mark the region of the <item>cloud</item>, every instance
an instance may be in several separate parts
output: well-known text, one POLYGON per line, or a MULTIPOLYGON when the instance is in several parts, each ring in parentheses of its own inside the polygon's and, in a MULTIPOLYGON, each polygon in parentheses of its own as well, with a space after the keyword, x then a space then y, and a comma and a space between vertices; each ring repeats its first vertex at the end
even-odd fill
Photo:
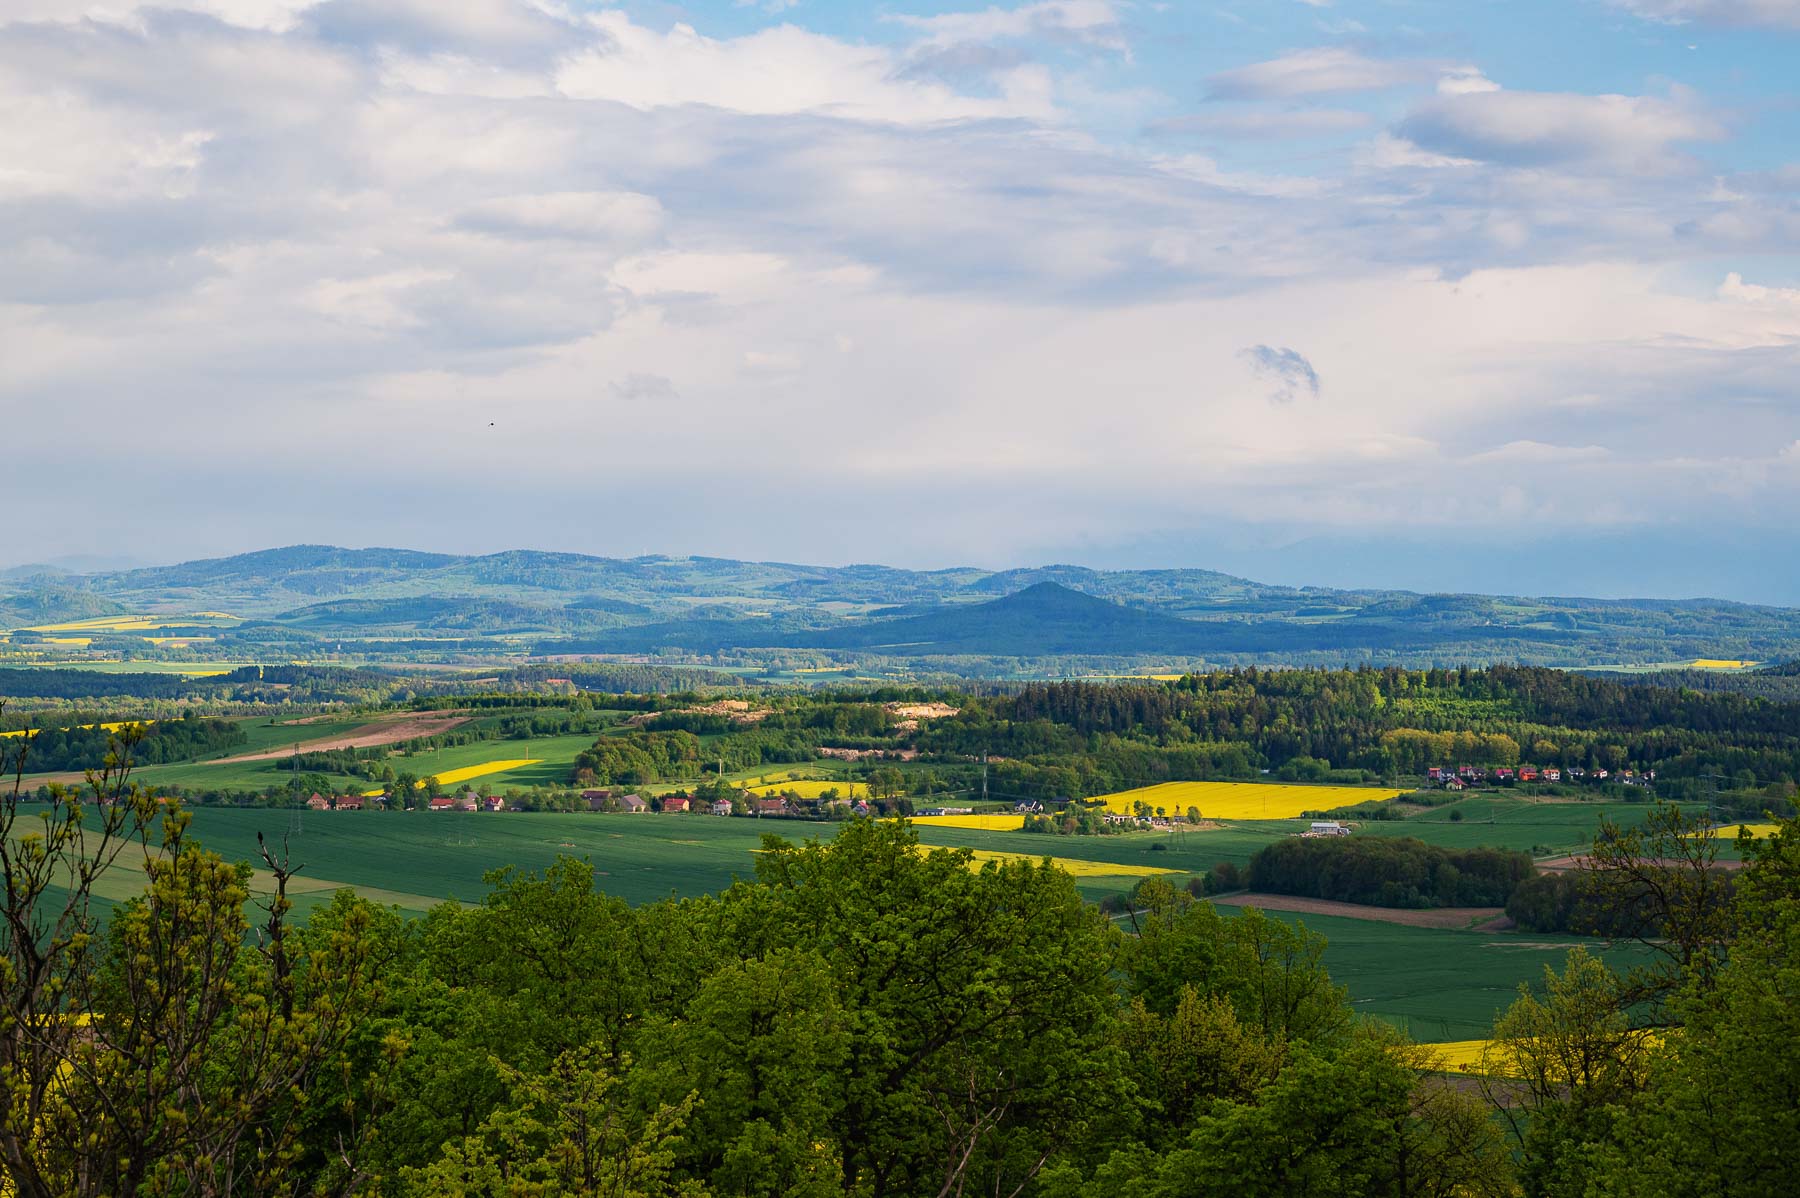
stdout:
POLYGON ((621 400, 636 403, 667 403, 679 400, 680 395, 672 380, 660 375, 644 372, 635 372, 611 383, 609 389, 613 396, 621 400))
POLYGON ((1637 174, 1670 170, 1685 162, 1677 147, 1698 141, 1716 141, 1726 136, 1724 125, 1686 100, 1624 95, 1593 95, 1492 89, 1455 91, 1438 96, 1414 109, 1396 128, 1400 135, 1426 151, 1452 157, 1527 167, 1591 164, 1637 174))
POLYGON ((1244 139, 1291 140, 1336 136, 1363 130, 1373 123, 1374 118, 1364 112, 1342 109, 1296 109, 1290 110, 1211 111, 1163 120, 1149 127, 1152 133, 1165 136, 1193 136, 1244 139))
POLYGON ((1210 99, 1235 100, 1285 99, 1324 94, 1383 90, 1428 80, 1437 70, 1420 62, 1373 59, 1354 49, 1342 47, 1321 47, 1294 51, 1280 57, 1217 73, 1205 79, 1207 94, 1210 99))
POLYGON ((999 97, 964 94, 933 79, 905 75, 898 54, 884 47, 848 43, 786 24, 732 39, 712 39, 683 23, 662 34, 638 24, 618 10, 604 10, 591 19, 604 44, 570 54, 556 72, 557 91, 571 99, 615 101, 641 110, 700 104, 760 116, 810 113, 902 124, 1017 117, 1048 118, 1055 109, 1034 69, 1025 65, 1002 77, 999 97))
POLYGON ((201 0, 164 0, 120 17, 0 23, 0 150, 0 398, 19 457, 0 494, 25 519, 19 556, 142 543, 160 555, 320 539, 444 543, 411 498, 449 477, 499 478, 453 536, 617 552, 692 550, 765 557, 1014 560, 1176 528, 1492 529, 1497 486, 1512 486, 1558 527, 1720 520, 1755 531, 1793 510, 1794 473, 1771 463, 1800 433, 1800 308, 1767 261, 1800 238, 1790 179, 1781 170, 1673 169, 1717 117, 1684 93, 1646 100, 1499 91, 1476 67, 1350 54, 1242 85, 1297 95, 1207 104, 1161 123, 1176 101, 1134 98, 1146 70, 1112 47, 1102 10, 1025 5, 929 26, 888 23, 873 40, 784 26, 739 36, 553 4, 345 0, 218 16, 201 0), (1416 119, 1316 153, 1265 152, 1238 139, 1356 135, 1357 112, 1306 101, 1357 81, 1410 86, 1416 119), (175 520, 200 474, 240 498, 204 522, 175 520), (628 447, 602 470, 546 463, 545 447, 628 447), (823 449, 799 486, 782 480, 795 429, 823 449), (678 476, 746 479, 742 503, 667 482, 678 476), (580 513, 635 502, 642 519, 598 528, 580 513), (81 445, 95 484, 69 492, 67 446, 81 445), (1218 139, 1202 155, 1136 137, 1148 125, 1160 136, 1218 139), (962 520, 918 520, 919 504, 954 493, 962 520))
POLYGON ((1608 0, 1613 6, 1645 19, 1672 24, 1692 23, 1744 28, 1767 28, 1781 30, 1800 30, 1800 0, 1608 0))
POLYGON ((1119 53, 1129 50, 1123 23, 1114 0, 1042 0, 1012 8, 991 7, 980 11, 951 12, 931 16, 893 15, 887 19, 922 33, 928 45, 936 47, 1029 38, 1050 39, 1119 53))
POLYGON ((1302 390, 1316 398, 1320 393, 1321 385, 1319 375, 1307 358, 1292 348, 1257 345, 1242 350, 1240 355, 1249 362, 1253 370, 1272 384, 1271 399, 1281 403, 1291 403, 1302 390))

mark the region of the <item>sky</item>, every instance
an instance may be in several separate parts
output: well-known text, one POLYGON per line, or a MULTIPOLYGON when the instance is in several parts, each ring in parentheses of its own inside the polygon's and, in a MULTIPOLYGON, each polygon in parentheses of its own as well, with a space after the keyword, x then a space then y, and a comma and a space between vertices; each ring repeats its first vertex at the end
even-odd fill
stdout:
POLYGON ((564 0, 3 0, 0 28, 0 497, 9 518, 0 563, 89 556, 162 562, 306 541, 482 553, 510 547, 845 563, 1209 567, 1279 582, 1556 594, 1714 596, 1800 604, 1800 0, 1040 0, 1019 4, 775 0, 609 4, 564 0))

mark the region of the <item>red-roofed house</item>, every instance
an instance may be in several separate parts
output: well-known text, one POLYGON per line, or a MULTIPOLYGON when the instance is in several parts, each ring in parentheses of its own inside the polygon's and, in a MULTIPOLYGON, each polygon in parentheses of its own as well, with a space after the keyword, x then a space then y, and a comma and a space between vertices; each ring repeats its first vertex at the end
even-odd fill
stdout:
POLYGON ((690 800, 684 796, 670 796, 663 799, 661 810, 665 813, 687 813, 690 809, 690 800))
POLYGON ((364 798, 359 795, 342 795, 333 799, 336 810, 362 810, 364 806, 364 798))
POLYGON ((435 812, 453 810, 458 802, 450 796, 434 796, 429 800, 428 809, 435 812))
POLYGON ((316 792, 309 797, 306 804, 309 809, 318 810, 328 810, 330 806, 329 800, 316 792))

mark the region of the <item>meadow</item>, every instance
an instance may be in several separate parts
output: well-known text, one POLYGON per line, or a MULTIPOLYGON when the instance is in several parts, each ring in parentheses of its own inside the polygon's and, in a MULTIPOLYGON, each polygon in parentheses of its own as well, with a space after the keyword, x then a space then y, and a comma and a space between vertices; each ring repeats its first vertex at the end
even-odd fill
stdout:
MULTIPOLYGON (((295 904, 303 914, 343 885, 414 915, 445 899, 478 903, 489 890, 483 874, 506 865, 538 871, 565 855, 592 861, 600 888, 635 904, 667 897, 716 893, 737 878, 753 876, 761 835, 769 832, 790 840, 833 836, 837 825, 692 815, 643 815, 347 812, 199 808, 194 811, 193 833, 208 847, 233 860, 257 861, 256 832, 278 844, 286 834, 292 859, 305 865, 295 904)), ((1325 959, 1334 979, 1348 988, 1357 1011, 1405 1027, 1419 1040, 1469 1040, 1485 1035, 1494 1016, 1514 999, 1519 983, 1540 981, 1544 965, 1559 965, 1569 946, 1584 943, 1619 964, 1629 964, 1635 951, 1571 937, 1531 936, 1410 927, 1350 918, 1269 913, 1323 934, 1329 942, 1325 959)), ((921 842, 932 847, 969 847, 981 861, 1053 856, 1090 900, 1127 891, 1146 875, 1203 871, 1220 859, 1245 860, 1283 824, 1187 833, 1078 837, 1034 836, 930 824, 916 827, 921 842)), ((135 871, 105 889, 105 897, 123 899, 140 883, 135 871)))

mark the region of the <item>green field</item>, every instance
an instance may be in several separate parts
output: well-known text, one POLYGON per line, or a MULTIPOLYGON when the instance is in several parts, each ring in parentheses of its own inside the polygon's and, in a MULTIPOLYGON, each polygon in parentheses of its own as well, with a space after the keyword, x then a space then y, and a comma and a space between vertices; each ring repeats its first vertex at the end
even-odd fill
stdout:
MULTIPOLYGON (((504 864, 540 870, 564 854, 590 860, 603 890, 635 903, 715 892, 754 873, 755 852, 765 831, 793 839, 833 835, 835 825, 701 816, 444 813, 335 813, 199 808, 192 829, 204 844, 231 859, 256 861, 256 832, 277 840, 287 832, 292 859, 305 865, 295 904, 302 914, 326 900, 339 884, 353 887, 369 898, 417 914, 443 898, 478 903, 488 891, 482 873, 504 864)), ((1278 914, 1324 934, 1331 943, 1325 958, 1334 978, 1347 986, 1358 1011, 1408 1027, 1419 1040, 1462 1040, 1485 1035, 1494 1015, 1512 1001, 1520 982, 1538 982, 1545 964, 1559 964, 1574 938, 1419 929, 1356 919, 1278 914)), ((1054 855, 1087 860, 1201 871, 1220 859, 1246 860, 1274 828, 1187 834, 1162 851, 1150 848, 1167 836, 1059 837, 922 827, 917 830, 923 843, 1054 855)), ((1077 885, 1090 899, 1131 887, 1136 878, 1082 878, 1077 885)), ((125 898, 138 884, 134 873, 104 887, 105 898, 125 898)))
POLYGON ((1560 968, 1569 949, 1582 944, 1620 970, 1648 958, 1648 951, 1632 946, 1614 948, 1576 937, 1423 929, 1348 918, 1271 912, 1271 916, 1302 924, 1328 939, 1325 961, 1333 979, 1348 988, 1355 1011, 1405 1027, 1417 1041, 1438 1041, 1482 1038, 1488 1035, 1494 1018, 1514 1000, 1521 982, 1541 983, 1546 964, 1560 968))
POLYGON ((1543 845, 1559 855, 1585 846, 1603 815, 1624 826, 1637 824, 1654 809, 1650 803, 1589 802, 1585 801, 1551 802, 1510 797, 1476 795, 1442 807, 1433 808, 1403 821, 1368 821, 1358 824, 1358 835, 1411 836, 1449 848, 1497 847, 1528 851, 1543 845), (1452 813, 1461 813, 1461 820, 1452 819, 1452 813))

